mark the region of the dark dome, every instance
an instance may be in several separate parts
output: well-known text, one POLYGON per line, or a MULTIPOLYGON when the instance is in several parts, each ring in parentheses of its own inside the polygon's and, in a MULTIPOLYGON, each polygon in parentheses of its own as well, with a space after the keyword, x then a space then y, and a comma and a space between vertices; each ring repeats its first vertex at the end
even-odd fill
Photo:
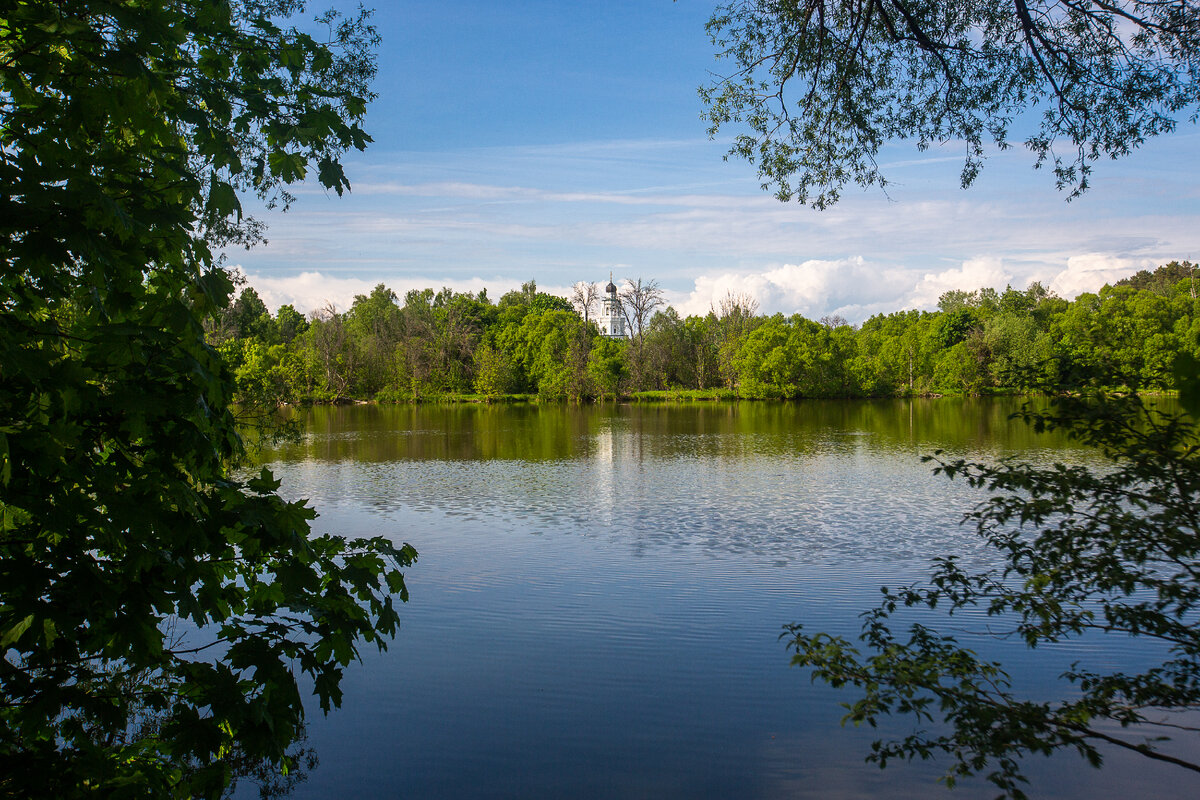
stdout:
POLYGON ((610 281, 605 288, 606 293, 612 294, 617 292, 617 287, 610 281))

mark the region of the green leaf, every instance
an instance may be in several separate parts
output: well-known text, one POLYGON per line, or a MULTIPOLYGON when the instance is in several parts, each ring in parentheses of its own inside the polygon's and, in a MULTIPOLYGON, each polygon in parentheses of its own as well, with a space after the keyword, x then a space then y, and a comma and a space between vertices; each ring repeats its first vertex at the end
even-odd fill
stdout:
POLYGON ((393 593, 400 593, 405 591, 406 587, 403 574, 397 571, 389 571, 386 577, 388 588, 393 593))
POLYGON ((242 206, 235 190, 230 184, 214 179, 211 184, 208 205, 210 212, 219 217, 224 217, 235 213, 239 222, 242 218, 242 206))
POLYGON ((340 196, 348 185, 342 166, 331 159, 326 158, 321 161, 319 165, 319 180, 323 186, 334 189, 340 196))
POLYGON ((285 183, 292 183, 303 179, 306 173, 307 162, 302 153, 291 153, 280 150, 274 150, 268 156, 268 161, 271 173, 285 183))
POLYGON ((0 638, 0 649, 6 648, 16 643, 19 639, 32 625, 34 621, 34 615, 30 614, 8 629, 0 638))

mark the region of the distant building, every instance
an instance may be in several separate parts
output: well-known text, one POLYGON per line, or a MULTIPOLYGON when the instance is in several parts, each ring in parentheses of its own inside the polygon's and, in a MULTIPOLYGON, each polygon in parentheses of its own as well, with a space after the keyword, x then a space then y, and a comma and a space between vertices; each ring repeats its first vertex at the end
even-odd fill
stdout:
POLYGON ((609 338, 620 339, 627 339, 626 324, 620 301, 617 296, 617 286, 613 283, 610 274, 610 280, 605 289, 606 295, 602 301, 602 311, 597 321, 601 335, 609 338))

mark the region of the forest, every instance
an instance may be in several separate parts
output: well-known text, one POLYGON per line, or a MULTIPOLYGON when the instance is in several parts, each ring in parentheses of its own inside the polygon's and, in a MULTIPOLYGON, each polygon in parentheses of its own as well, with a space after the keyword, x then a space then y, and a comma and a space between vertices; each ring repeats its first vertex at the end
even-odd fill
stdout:
POLYGON ((532 281, 492 302, 486 295, 431 289, 409 291, 402 300, 382 284, 340 313, 331 305, 306 316, 286 304, 273 316, 254 289, 246 286, 207 333, 233 370, 242 401, 269 404, 372 400, 390 402, 520 396, 574 401, 615 397, 692 396, 789 399, 993 394, 1085 386, 1160 391, 1176 388, 1171 368, 1178 354, 1200 355, 1200 314, 1193 263, 1173 261, 1066 301, 1035 281, 1025 289, 950 291, 941 296, 936 312, 911 310, 875 315, 856 327, 836 316, 814 321, 799 315, 759 315, 753 298, 729 294, 706 315, 682 317, 664 302, 655 282, 627 281, 621 296, 632 336, 622 341, 600 336, 594 320, 596 292, 577 285, 574 302, 539 291, 532 281))

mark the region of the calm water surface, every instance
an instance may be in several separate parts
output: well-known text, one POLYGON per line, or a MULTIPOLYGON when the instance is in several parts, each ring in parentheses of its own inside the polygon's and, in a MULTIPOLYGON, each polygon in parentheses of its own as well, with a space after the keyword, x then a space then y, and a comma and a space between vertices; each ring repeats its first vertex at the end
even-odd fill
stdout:
MULTIPOLYGON (((364 653, 364 663, 347 671, 343 709, 323 718, 314 703, 308 732, 322 762, 295 797, 659 797, 968 798, 993 796, 981 782, 948 792, 935 784, 939 764, 866 766, 872 732, 839 727, 844 697, 791 668, 778 634, 787 621, 847 635, 858 631, 857 614, 874 603, 879 587, 918 579, 932 556, 954 552, 981 564, 990 557, 957 521, 980 498, 966 486, 932 475, 919 458, 938 449, 973 457, 1079 461, 1089 455, 1007 419, 1019 402, 946 401, 688 405, 374 407, 319 408, 306 413, 305 440, 267 454, 288 496, 310 498, 321 513, 317 529, 349 535, 382 535, 415 545, 420 560, 405 574, 412 598, 402 609, 402 630, 386 654, 364 653)), ((1200 795, 1200 780, 1114 752, 1101 773, 1068 756, 1030 762, 1034 798, 1173 797, 1200 795)), ((1055 677, 1073 659, 1134 666, 1149 656, 1125 642, 1098 639, 1030 656, 1015 645, 983 643, 1017 671, 1023 688, 1052 697, 1055 677)), ((953 623, 969 635, 971 619, 953 623)))

